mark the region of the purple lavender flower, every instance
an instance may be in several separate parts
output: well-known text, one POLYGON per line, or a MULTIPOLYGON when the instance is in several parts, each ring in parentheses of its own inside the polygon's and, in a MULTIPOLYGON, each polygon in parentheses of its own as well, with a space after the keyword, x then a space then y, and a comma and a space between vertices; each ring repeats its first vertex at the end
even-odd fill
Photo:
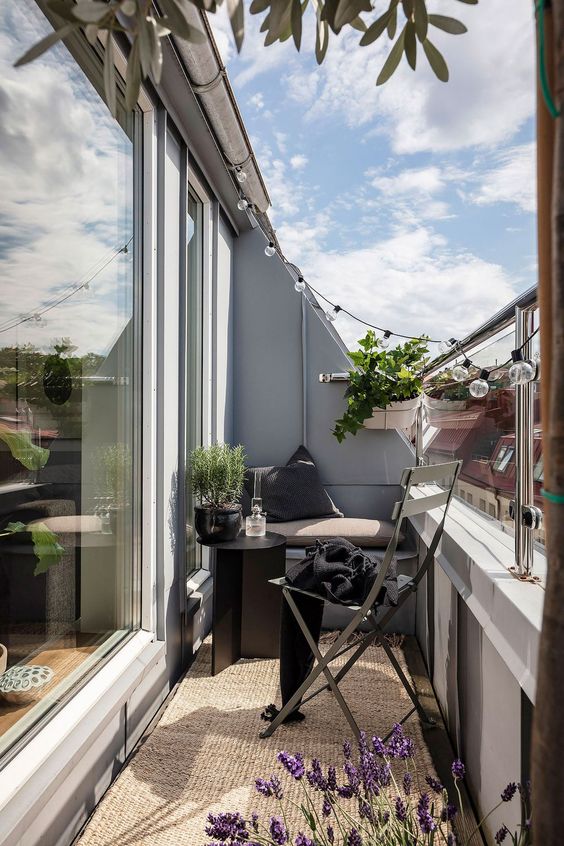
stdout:
POLYGON ((458 811, 457 807, 452 803, 447 803, 443 808, 441 812, 441 819, 443 822, 447 822, 453 819, 458 811))
POLYGON ((255 778, 255 787, 258 792, 265 797, 269 797, 273 795, 272 787, 270 781, 263 778, 255 778))
POLYGON ((405 772, 403 778, 403 787, 405 795, 410 795, 413 781, 413 775, 409 772, 405 772))
POLYGON ((284 751, 278 753, 277 759, 292 777, 299 781, 302 778, 305 772, 305 768, 302 755, 298 753, 294 756, 284 751))
POLYGON ((328 825, 327 828, 327 837, 330 844, 334 844, 334 830, 332 826, 328 825))
POLYGON ((378 784, 382 787, 386 787, 390 785, 391 779, 391 769, 389 763, 383 763, 378 769, 378 777, 377 775, 378 784))
POLYGON ((347 841, 346 839, 347 846, 362 846, 362 839, 357 829, 351 828, 350 832, 347 835, 347 841))
POLYGON ((344 765, 344 770, 348 780, 348 783, 354 793, 358 792, 360 781, 360 776, 357 767, 350 761, 346 761, 344 765))
POLYGON ((299 832, 294 841, 295 846, 314 846, 313 841, 307 837, 303 832, 299 832))
POLYGON ((373 818, 372 811, 370 805, 363 799, 359 799, 359 814, 360 818, 367 819, 372 822, 373 818))
POLYGON ((437 794, 441 794, 445 788, 440 781, 436 779, 432 776, 428 775, 425 780, 431 789, 437 794))
POLYGON ((465 767, 460 759, 456 759, 452 764, 451 769, 452 774, 455 779, 463 779, 465 775, 465 767))
POLYGON ((349 799, 354 795, 354 789, 349 785, 344 785, 342 786, 338 786, 336 791, 338 795, 342 798, 349 799))
POLYGON ((281 817, 273 816, 270 819, 270 824, 269 828, 271 837, 275 844, 282 846, 288 841, 288 833, 281 817))
POLYGON ((397 819, 401 822, 405 822, 407 818, 407 808, 406 803, 402 800, 400 796, 397 796, 395 802, 395 811, 397 819))
POLYGON ((387 749, 385 744, 381 738, 375 735, 372 739, 372 746, 375 754, 381 757, 385 757, 387 754, 387 749))
POLYGON ((324 817, 328 817, 331 813, 332 808, 331 804, 329 800, 326 795, 323 801, 322 808, 322 814, 324 817))
POLYGON ((251 816, 251 824, 254 831, 258 831, 258 822, 259 818, 257 813, 253 812, 251 816))
POLYGON ((420 796, 417 807, 417 815, 420 827, 423 834, 428 834, 436 829, 436 824, 429 810, 430 803, 430 799, 428 794, 425 793, 420 796))
POLYGON ((343 750, 344 756, 346 760, 350 760, 352 755, 352 751, 351 744, 348 740, 345 740, 343 744, 343 750))
POLYGON ((505 840, 507 835, 509 832, 508 828, 504 824, 497 832, 494 838, 496 844, 501 844, 505 840))
POLYGON ((328 769, 327 782, 327 788, 331 791, 335 791, 337 787, 337 781, 336 768, 331 765, 328 769))
POLYGON ((281 800, 283 797, 283 791, 281 783, 279 779, 276 775, 272 775, 271 778, 270 783, 272 790, 273 794, 277 799, 281 800))
POLYGON ((385 825, 388 823, 390 816, 389 812, 387 810, 379 813, 379 821, 381 825, 385 825))
POLYGON ((207 835, 214 838, 222 842, 229 840, 248 841, 249 836, 246 822, 240 813, 236 812, 226 812, 215 814, 210 813, 207 818, 208 824, 205 829, 207 835))
POLYGON ((327 789, 327 783, 323 775, 321 765, 318 759, 313 759, 311 763, 311 769, 306 772, 307 779, 311 787, 317 790, 326 791, 327 789))
POLYGON ((508 802, 512 800, 517 790, 517 786, 515 782, 510 782, 506 787, 501 794, 501 798, 503 802, 508 802))

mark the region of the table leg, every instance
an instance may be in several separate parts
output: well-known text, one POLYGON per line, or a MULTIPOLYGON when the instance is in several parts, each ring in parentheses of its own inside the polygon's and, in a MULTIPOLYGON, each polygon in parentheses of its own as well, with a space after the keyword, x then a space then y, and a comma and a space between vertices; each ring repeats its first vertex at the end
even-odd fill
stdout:
POLYGON ((280 616, 282 597, 282 590, 268 583, 268 579, 279 578, 285 574, 285 547, 281 546, 273 549, 245 551, 243 563, 243 582, 242 601, 243 607, 241 625, 241 656, 251 658, 279 658, 279 649, 280 616))
POLYGON ((242 571, 243 561, 241 553, 233 551, 225 552, 218 549, 216 554, 213 595, 213 628, 212 651, 212 676, 236 662, 241 656, 241 631, 242 571))

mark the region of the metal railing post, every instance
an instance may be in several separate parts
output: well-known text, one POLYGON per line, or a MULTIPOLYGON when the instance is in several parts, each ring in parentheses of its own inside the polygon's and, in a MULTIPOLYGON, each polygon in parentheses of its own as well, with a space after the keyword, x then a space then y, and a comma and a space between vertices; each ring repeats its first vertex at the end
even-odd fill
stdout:
MULTIPOLYGON (((532 575, 534 539, 533 530, 524 523, 523 508, 534 503, 533 470, 533 404, 534 384, 531 382, 515 387, 515 438, 516 442, 515 465, 516 472, 515 509, 515 560, 517 572, 521 575, 528 576, 532 575)), ((533 329, 533 309, 515 307, 515 348, 522 347, 523 358, 528 359, 532 357, 530 339, 533 329)))

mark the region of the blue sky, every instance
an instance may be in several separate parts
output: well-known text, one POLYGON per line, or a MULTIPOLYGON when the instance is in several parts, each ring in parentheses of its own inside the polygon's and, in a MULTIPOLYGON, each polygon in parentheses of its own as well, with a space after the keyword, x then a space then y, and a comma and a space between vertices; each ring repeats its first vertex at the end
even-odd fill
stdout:
MULTIPOLYGON (((390 81, 378 89, 374 83, 390 45, 386 38, 364 49, 358 46, 359 34, 351 30, 332 39, 324 65, 317 67, 313 53, 314 33, 309 13, 300 55, 291 42, 264 48, 259 28, 262 17, 247 16, 247 34, 241 55, 236 55, 224 12, 210 18, 272 200, 271 217, 286 256, 301 266, 307 279, 330 298, 371 321, 402 332, 461 337, 536 280, 534 169, 534 33, 532 5, 528 0, 513 0, 509 17, 506 0, 483 0, 477 7, 450 0, 434 0, 428 8, 463 20, 470 31, 464 36, 450 36, 437 30, 433 39, 448 61, 452 79, 446 85, 436 80, 423 59, 415 75, 404 61, 390 81)), ((340 316, 338 327, 350 345, 363 333, 362 327, 340 316)), ((374 16, 382 14, 379 1, 374 16)))

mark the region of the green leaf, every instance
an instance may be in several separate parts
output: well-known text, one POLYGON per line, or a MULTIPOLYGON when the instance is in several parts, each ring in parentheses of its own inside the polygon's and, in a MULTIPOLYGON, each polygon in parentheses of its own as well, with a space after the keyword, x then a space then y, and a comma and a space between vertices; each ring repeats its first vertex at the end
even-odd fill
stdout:
POLYGON ((143 77, 149 76, 153 59, 152 39, 151 38, 150 25, 144 15, 138 15, 138 38, 140 63, 143 77))
POLYGON ((397 4, 395 4, 392 9, 392 13, 387 26, 387 31, 389 39, 392 40, 395 36, 397 28, 397 4))
POLYGON ((42 469, 46 464, 49 458, 50 454, 49 450, 33 444, 30 433, 23 431, 12 431, 0 428, 0 438, 7 446, 13 458, 19 462, 22 466, 31 471, 42 469))
POLYGON ((139 62, 139 39, 135 38, 129 54, 126 75, 126 107, 129 112, 134 109, 137 103, 141 82, 141 70, 139 62))
POLYGON ((429 23, 438 28, 446 32, 454 35, 467 33, 467 27, 461 22, 451 17, 435 14, 430 14, 428 17, 429 23))
POLYGON ((403 53, 405 36, 405 26, 400 35, 393 46, 387 59, 377 79, 376 84, 378 86, 384 84, 393 74, 397 68, 401 59, 403 53))
POLYGON ((206 38, 203 32, 189 23, 184 13, 183 6, 174 0, 160 0, 160 6, 167 20, 167 24, 173 33, 181 38, 193 43, 204 43, 206 38))
POLYGON ((72 12, 76 18, 85 23, 95 23, 101 21, 110 11, 109 5, 101 0, 78 0, 72 12))
POLYGON ((321 19, 322 12, 323 8, 318 0, 316 8, 317 14, 316 40, 315 47, 315 52, 316 60, 319 65, 323 62, 328 48, 329 36, 329 29, 327 21, 321 19))
POLYGON ((104 85, 106 101, 112 117, 116 118, 116 89, 115 78, 114 55, 114 44, 111 30, 106 40, 104 60, 104 85))
POLYGON ((417 37, 421 43, 423 42, 427 36, 428 24, 428 15, 425 0, 415 0, 414 11, 414 18, 417 37))
POLYGON ((360 46, 366 46, 375 41, 379 37, 380 37, 386 28, 392 16, 392 14, 395 9, 395 7, 388 10, 373 23, 368 28, 360 41, 360 46))
POLYGON ((251 14, 257 14, 261 13, 270 7, 270 0, 252 0, 249 10, 251 14))
POLYGON ((12 534, 21 532, 26 531, 26 527, 24 523, 20 521, 12 522, 8 523, 3 531, 12 534))
POLYGON ((75 6, 73 0, 47 0, 47 6, 50 11, 64 19, 71 22, 76 23, 76 18, 73 13, 75 6))
POLYGON ((359 31, 363 33, 367 32, 367 27, 364 21, 358 16, 350 21, 350 26, 359 31))
POLYGON ((163 58, 161 40, 158 29, 162 30, 164 28, 158 25, 156 20, 151 16, 147 19, 149 39, 151 46, 151 72, 156 83, 159 84, 162 74, 163 58))
POLYGON ((480 0, 460 0, 458 1, 469 5, 477 5, 479 1, 480 0))
POLYGON ((433 71, 439 80, 443 82, 447 82, 449 78, 449 71, 443 56, 437 48, 427 39, 423 43, 423 48, 433 71))
POLYGON ((408 21, 405 28, 405 43, 404 47, 407 60, 411 68, 415 71, 416 65, 416 56, 417 48, 415 24, 411 21, 408 21))
POLYGON ((339 0, 334 17, 334 27, 339 30, 344 26, 349 24, 359 16, 360 12, 368 12, 372 11, 372 4, 366 0, 339 0))
POLYGON ((58 542, 57 536, 43 523, 28 524, 27 529, 31 535, 34 548, 34 552, 38 559, 34 572, 34 576, 45 572, 52 566, 59 563, 64 553, 64 549, 58 542))
POLYGON ((240 52, 243 43, 244 35, 244 11, 243 0, 227 0, 227 7, 233 34, 237 50, 237 52, 240 52))
POLYGON ((291 22, 292 34, 296 48, 299 52, 301 46, 302 30, 302 5, 300 0, 292 0, 291 22))
POLYGON ((19 58, 15 63, 14 67, 20 67, 36 59, 53 46, 59 41, 67 37, 70 33, 76 31, 80 25, 78 22, 75 24, 69 23, 57 30, 51 33, 37 43, 19 58))

